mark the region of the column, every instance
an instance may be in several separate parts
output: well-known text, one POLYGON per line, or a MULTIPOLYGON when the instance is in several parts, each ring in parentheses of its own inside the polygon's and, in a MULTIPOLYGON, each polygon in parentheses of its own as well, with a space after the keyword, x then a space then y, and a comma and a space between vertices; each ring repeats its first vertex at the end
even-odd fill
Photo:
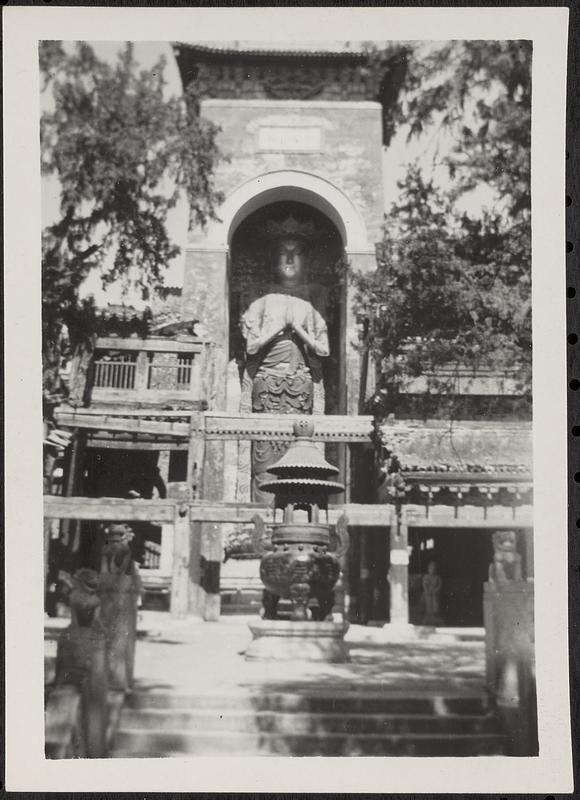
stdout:
MULTIPOLYGON (((182 318, 199 320, 205 330, 205 337, 211 343, 204 358, 203 397, 209 410, 226 410, 227 365, 229 342, 229 295, 227 269, 228 248, 209 248, 197 244, 189 247, 187 252, 182 301, 182 318)), ((201 614, 208 621, 218 621, 220 613, 220 567, 222 559, 222 525, 213 523, 193 524, 192 537, 198 537, 198 541, 191 541, 188 555, 190 588, 189 611, 201 614)), ((198 461, 197 482, 200 500, 221 501, 224 497, 224 473, 225 469, 224 442, 212 441, 202 446, 203 464, 198 461)), ((191 460, 195 448, 189 448, 191 460)))
POLYGON ((408 529, 404 509, 395 509, 391 520, 390 539, 390 564, 389 575, 390 597, 390 625, 408 625, 409 621, 408 586, 408 567, 409 563, 408 546, 408 529))
MULTIPOLYGON (((172 571, 173 555, 173 531, 174 527, 172 523, 163 523, 161 527, 161 549, 159 570, 162 575, 171 575, 172 571)), ((171 451, 167 449, 160 450, 157 464, 160 476, 167 489, 169 481, 169 464, 171 451)))
POLYGON ((170 606, 171 615, 175 617, 183 617, 190 609, 190 541, 191 535, 188 508, 186 504, 178 507, 173 526, 173 561, 170 606))
POLYGON ((138 352, 136 362, 135 370, 134 387, 135 391, 140 393, 148 390, 149 368, 149 360, 147 351, 143 350, 138 352))
POLYGON ((371 598, 369 558, 368 549, 368 531, 364 528, 360 528, 360 550, 359 583, 359 601, 358 620, 362 625, 368 622, 370 615, 371 598))
MULTIPOLYGON (((363 362, 363 354, 360 348, 361 344, 357 305, 355 301, 355 291, 350 281, 346 281, 345 286, 342 313, 340 376, 339 384, 343 387, 340 406, 342 413, 354 416, 361 414, 364 401, 366 397, 366 387, 361 385, 363 362)), ((361 466, 360 447, 356 447, 357 453, 353 446, 341 445, 339 449, 339 465, 341 477, 346 484, 345 502, 360 502, 357 489, 353 494, 353 482, 358 480, 361 466)), ((376 259, 374 250, 357 252, 346 251, 346 259, 351 269, 358 272, 370 272, 376 270, 376 259)))
MULTIPOLYGON (((361 387, 361 376, 363 357, 360 347, 360 339, 357 315, 358 309, 355 300, 355 288, 348 282, 345 290, 346 294, 344 311, 343 338, 342 344, 343 355, 341 370, 342 383, 344 387, 345 395, 342 399, 344 412, 350 415, 357 415, 361 413, 361 406, 366 398, 366 387, 361 387)), ((351 269, 358 272, 370 272, 376 270, 376 257, 374 251, 357 252, 347 251, 346 256, 351 269)))
POLYGON ((530 581, 534 581, 534 532, 532 528, 525 528, 523 532, 524 537, 525 557, 525 571, 524 578, 530 581))
MULTIPOLYGON (((67 465, 65 469, 64 495, 68 497, 78 495, 82 487, 84 462, 86 449, 86 431, 77 427, 67 454, 67 465)), ((76 559, 74 555, 78 552, 80 545, 81 522, 76 519, 66 519, 61 521, 61 532, 63 544, 67 547, 69 563, 62 566, 74 573, 74 563, 76 559)))

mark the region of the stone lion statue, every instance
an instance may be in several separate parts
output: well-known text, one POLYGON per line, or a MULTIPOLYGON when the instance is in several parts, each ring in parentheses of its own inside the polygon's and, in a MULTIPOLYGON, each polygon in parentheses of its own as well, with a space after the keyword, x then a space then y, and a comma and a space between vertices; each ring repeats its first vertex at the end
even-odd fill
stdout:
POLYGON ((105 573, 122 575, 127 574, 132 574, 133 566, 133 562, 130 543, 134 537, 134 533, 130 526, 124 523, 110 525, 106 530, 106 538, 101 554, 101 572, 105 573))
POLYGON ((78 628, 89 628, 102 629, 102 624, 100 618, 100 599, 98 594, 99 578, 97 572, 91 569, 82 568, 76 571, 72 577, 67 574, 62 577, 70 591, 71 625, 78 628))
POLYGON ((493 535, 492 540, 494 551, 494 557, 489 569, 489 581, 493 583, 499 583, 509 581, 517 581, 522 580, 522 561, 521 556, 517 551, 517 539, 515 531, 506 530, 504 531, 496 531, 493 535))

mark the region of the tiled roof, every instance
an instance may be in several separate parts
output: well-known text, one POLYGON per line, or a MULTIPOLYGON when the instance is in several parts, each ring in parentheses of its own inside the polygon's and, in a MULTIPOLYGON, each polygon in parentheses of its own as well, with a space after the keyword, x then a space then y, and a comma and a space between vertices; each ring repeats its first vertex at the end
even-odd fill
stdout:
POLYGON ((217 56, 227 56, 238 55, 269 58, 290 57, 346 59, 354 59, 359 60, 365 56, 365 50, 361 43, 335 42, 302 42, 298 43, 286 42, 271 42, 242 41, 238 42, 224 42, 198 43, 176 42, 174 46, 178 49, 183 49, 200 55, 217 56))
POLYGON ((475 476, 530 475, 532 466, 532 448, 531 425, 523 423, 499 423, 482 421, 482 422, 425 424, 415 421, 401 422, 380 425, 380 436, 385 447, 397 457, 402 471, 410 476, 414 473, 433 473, 445 480, 445 475, 451 473, 475 476))

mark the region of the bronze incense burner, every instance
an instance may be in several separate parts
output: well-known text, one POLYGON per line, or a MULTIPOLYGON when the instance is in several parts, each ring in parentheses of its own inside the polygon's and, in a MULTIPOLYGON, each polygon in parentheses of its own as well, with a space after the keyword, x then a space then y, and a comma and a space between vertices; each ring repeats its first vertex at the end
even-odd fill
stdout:
POLYGON ((276 619, 279 598, 290 599, 292 604, 291 619, 295 621, 305 621, 309 618, 308 609, 310 600, 315 597, 317 604, 311 611, 313 621, 324 621, 331 614, 334 603, 334 588, 340 574, 340 558, 348 549, 348 535, 344 524, 337 525, 338 548, 331 553, 330 526, 328 520, 328 496, 344 491, 344 486, 331 478, 338 474, 338 469, 325 460, 319 446, 313 440, 314 426, 311 420, 303 419, 294 423, 294 441, 280 460, 268 470, 277 478, 262 484, 261 490, 275 494, 274 524, 272 538, 272 550, 263 555, 260 566, 260 576, 266 588, 264 599, 265 619, 276 619), (276 522, 276 515, 281 509, 283 518, 281 522, 276 522))

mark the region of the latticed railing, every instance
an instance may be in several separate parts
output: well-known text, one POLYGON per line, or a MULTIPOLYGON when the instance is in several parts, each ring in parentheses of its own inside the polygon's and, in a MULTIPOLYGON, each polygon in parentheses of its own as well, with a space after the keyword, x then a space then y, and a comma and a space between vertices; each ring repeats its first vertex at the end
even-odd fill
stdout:
POLYGON ((130 389, 135 389, 136 364, 137 358, 137 353, 121 353, 117 355, 103 355, 94 362, 95 371, 94 386, 99 388, 130 389))
POLYGON ((180 401, 185 398, 201 401, 203 392, 203 366, 207 343, 192 336, 174 340, 163 337, 134 338, 102 337, 98 339, 93 365, 91 395, 92 401, 134 402, 136 398, 146 401, 163 399, 180 401))

